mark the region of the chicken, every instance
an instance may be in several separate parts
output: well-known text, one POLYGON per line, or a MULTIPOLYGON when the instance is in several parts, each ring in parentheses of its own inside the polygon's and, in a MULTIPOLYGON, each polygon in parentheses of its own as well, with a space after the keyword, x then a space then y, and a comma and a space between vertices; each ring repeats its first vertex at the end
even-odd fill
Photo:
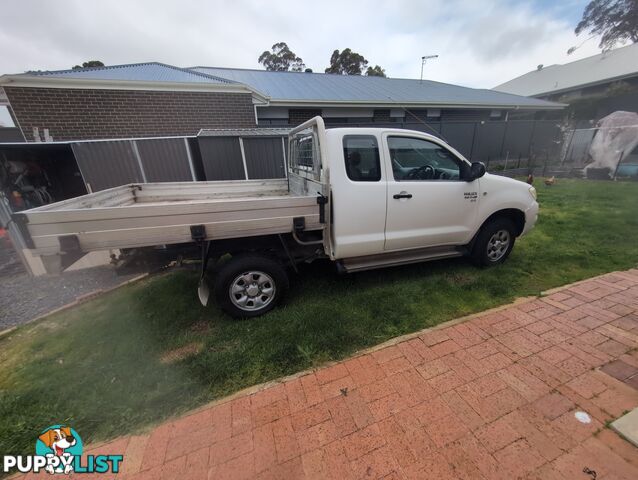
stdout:
POLYGON ((547 178, 544 181, 545 185, 550 186, 555 184, 555 176, 551 176, 553 177, 547 178))
POLYGON ((527 178, 526 182, 530 185, 533 185, 534 179, 533 175, 530 173, 527 178))

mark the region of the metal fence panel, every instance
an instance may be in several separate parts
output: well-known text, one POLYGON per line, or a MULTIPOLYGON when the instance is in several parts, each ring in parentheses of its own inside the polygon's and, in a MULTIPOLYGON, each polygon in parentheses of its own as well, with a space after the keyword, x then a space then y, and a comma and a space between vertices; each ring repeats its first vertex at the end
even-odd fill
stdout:
POLYGON ((564 163, 569 164, 574 164, 583 165, 588 158, 590 145, 597 130, 592 128, 586 129, 576 129, 566 136, 568 142, 569 142, 566 153, 564 163))
POLYGON ((198 140, 206 180, 210 181, 219 180, 240 180, 246 178, 242 157, 242 154, 238 137, 200 137, 198 140))
POLYGON ((98 191, 130 183, 144 182, 144 177, 132 142, 128 140, 123 141, 79 142, 72 144, 73 151, 84 179, 91 191, 98 191))
POLYGON ((404 123, 402 122, 398 124, 390 125, 390 128, 405 128, 424 132, 425 133, 439 137, 441 136, 441 122, 435 121, 429 121, 424 124, 419 122, 408 122, 410 121, 404 123))
POLYGON ((253 138, 243 138, 243 142, 247 169, 249 179, 259 179, 282 178, 286 176, 284 161, 284 155, 282 137, 274 138, 263 138, 255 137, 253 138))
POLYGON ((503 152, 509 152, 509 158, 528 158, 529 154, 534 126, 534 121, 518 120, 508 122, 507 132, 503 144, 503 152))
POLYGON ((558 148, 558 142, 557 144, 559 129, 556 121, 537 121, 534 130, 532 138, 534 152, 538 154, 544 153, 547 154, 554 154, 558 148))
POLYGON ((474 149, 472 153, 472 160, 486 162, 490 159, 500 158, 506 154, 502 151, 504 138, 507 127, 507 122, 487 122, 489 123, 477 124, 476 135, 474 145, 474 149))
POLYGON ((460 152, 467 158, 471 158, 473 147, 476 122, 459 122, 457 123, 441 123, 441 136, 452 146, 460 152))
POLYGON ((191 163, 184 138, 160 138, 156 139, 135 140, 147 182, 159 182, 190 181, 194 180, 191 163))

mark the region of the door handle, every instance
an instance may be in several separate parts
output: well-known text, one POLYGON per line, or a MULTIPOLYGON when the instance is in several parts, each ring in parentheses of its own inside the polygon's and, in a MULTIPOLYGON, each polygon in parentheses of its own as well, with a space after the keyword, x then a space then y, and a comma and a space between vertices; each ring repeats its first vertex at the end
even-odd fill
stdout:
POLYGON ((413 195, 406 192, 402 192, 398 194, 394 194, 393 197, 395 199, 403 199, 401 198, 411 199, 413 195))

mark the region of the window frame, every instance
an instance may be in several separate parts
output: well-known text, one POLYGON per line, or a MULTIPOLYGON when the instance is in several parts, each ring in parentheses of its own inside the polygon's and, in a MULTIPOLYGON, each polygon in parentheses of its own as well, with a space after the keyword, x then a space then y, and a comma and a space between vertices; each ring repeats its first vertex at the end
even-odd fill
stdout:
POLYGON ((436 141, 435 139, 422 137, 413 135, 406 135, 399 132, 387 133, 384 140, 386 145, 388 157, 392 174, 392 179, 396 182, 404 183, 405 182, 465 182, 464 176, 469 170, 471 165, 469 161, 460 156, 445 145, 436 141), (457 164, 459 168, 459 179, 396 179, 390 146, 390 138, 404 138, 426 142, 428 142, 446 151, 457 164))
POLYGON ((323 173, 323 167, 319 142, 319 138, 315 129, 311 128, 297 133, 288 137, 288 168, 290 172, 320 183, 323 173), (310 156, 302 158, 300 157, 301 153, 300 147, 309 150, 310 156), (311 148, 307 149, 308 145, 311 148))
POLYGON ((374 183, 381 182, 383 178, 381 160, 381 151, 379 143, 379 140, 376 135, 370 134, 365 134, 347 134, 343 135, 342 140, 343 164, 347 179, 352 182, 361 183, 374 183), (350 177, 347 164, 346 149, 346 140, 352 138, 357 138, 372 139, 376 147, 376 165, 378 172, 378 178, 371 180, 367 179, 363 180, 356 180, 350 177))

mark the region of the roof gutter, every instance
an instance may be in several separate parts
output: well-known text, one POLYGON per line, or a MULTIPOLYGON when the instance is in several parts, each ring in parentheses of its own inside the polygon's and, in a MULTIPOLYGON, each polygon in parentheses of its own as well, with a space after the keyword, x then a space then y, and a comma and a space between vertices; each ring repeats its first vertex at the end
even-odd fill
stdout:
POLYGON ((260 102, 267 102, 267 97, 247 85, 239 83, 209 83, 146 81, 123 80, 84 79, 70 78, 48 77, 20 74, 18 75, 0 75, 0 86, 9 87, 50 88, 81 89, 133 90, 160 91, 203 92, 250 93, 260 102))
POLYGON ((322 100, 286 100, 280 101, 271 99, 266 106, 299 107, 315 108, 319 106, 324 107, 371 107, 394 108, 400 107, 413 108, 465 108, 488 109, 529 110, 560 110, 568 106, 567 104, 547 101, 543 101, 545 105, 497 104, 473 103, 469 102, 456 104, 443 102, 404 102, 396 101, 390 102, 368 101, 336 101, 332 100, 328 101, 322 100))

